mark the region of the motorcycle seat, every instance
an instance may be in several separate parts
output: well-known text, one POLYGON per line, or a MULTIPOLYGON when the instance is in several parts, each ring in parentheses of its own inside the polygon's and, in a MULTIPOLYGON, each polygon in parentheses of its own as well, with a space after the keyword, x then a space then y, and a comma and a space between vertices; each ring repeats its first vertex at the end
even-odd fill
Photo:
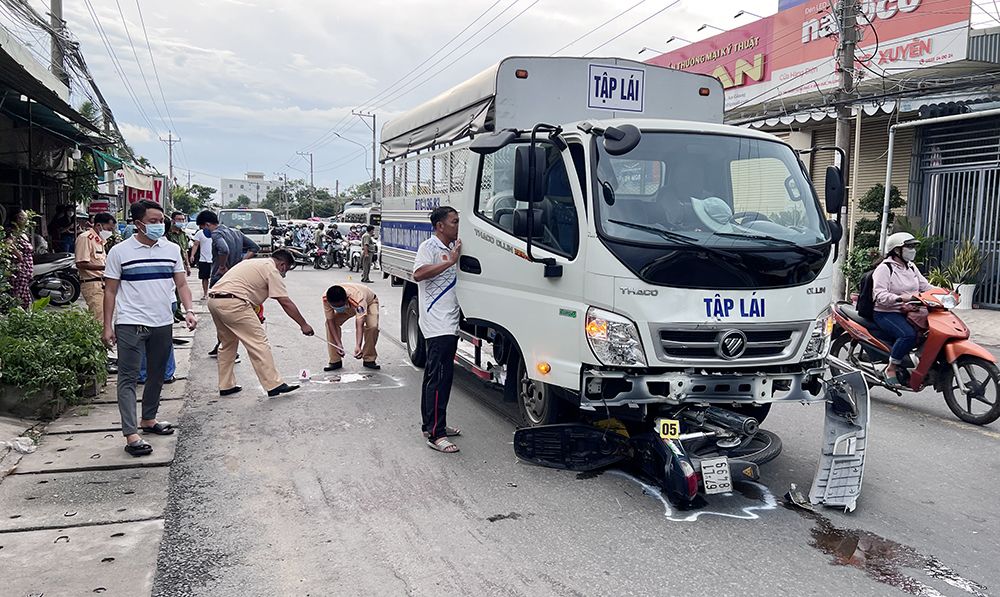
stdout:
POLYGON ((837 304, 837 309, 850 320, 863 326, 875 337, 890 343, 893 341, 892 337, 888 334, 872 319, 865 318, 859 313, 854 305, 850 303, 843 302, 837 304))

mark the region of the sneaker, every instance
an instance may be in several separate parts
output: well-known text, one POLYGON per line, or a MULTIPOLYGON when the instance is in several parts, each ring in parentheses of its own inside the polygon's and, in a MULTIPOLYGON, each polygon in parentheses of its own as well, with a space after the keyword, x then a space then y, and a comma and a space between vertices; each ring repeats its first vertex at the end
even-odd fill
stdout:
POLYGON ((217 358, 218 356, 218 348, 215 348, 209 352, 208 356, 212 358, 217 358))

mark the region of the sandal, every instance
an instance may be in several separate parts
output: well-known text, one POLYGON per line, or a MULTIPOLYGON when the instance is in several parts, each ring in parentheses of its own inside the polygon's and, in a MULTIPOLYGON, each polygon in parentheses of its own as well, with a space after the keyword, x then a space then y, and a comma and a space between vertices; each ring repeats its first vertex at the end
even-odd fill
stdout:
POLYGON ((150 433, 158 435, 170 435, 174 433, 174 429, 171 423, 164 422, 158 422, 152 426, 146 427, 140 427, 141 430, 146 433, 150 433))
POLYGON ((427 444, 430 448, 443 453, 455 453, 459 452, 458 446, 451 442, 446 437, 442 437, 434 441, 428 439, 427 444))
POLYGON ((143 440, 139 440, 125 445, 124 450, 129 454, 135 457, 143 456, 151 454, 153 450, 152 446, 143 440))
MULTIPOLYGON (((445 427, 445 437, 454 437, 461 436, 461 431, 459 428, 451 427, 445 427)), ((423 430, 423 436, 425 439, 430 437, 429 432, 423 430)))

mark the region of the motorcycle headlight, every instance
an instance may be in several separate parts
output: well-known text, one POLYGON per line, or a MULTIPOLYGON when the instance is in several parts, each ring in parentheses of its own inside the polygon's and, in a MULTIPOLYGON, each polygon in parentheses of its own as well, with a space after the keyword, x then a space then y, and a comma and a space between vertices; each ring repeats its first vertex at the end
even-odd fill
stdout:
POLYGON ((957 306, 957 302, 953 294, 948 293, 946 294, 933 294, 932 297, 939 301, 944 308, 949 310, 953 309, 957 306))
POLYGON ((638 330, 632 321, 620 315, 591 307, 587 312, 586 325, 586 333, 589 344, 594 354, 603 365, 616 366, 634 366, 645 367, 647 363, 638 330))
POLYGON ((831 344, 832 333, 835 321, 831 311, 828 307, 816 320, 812 326, 807 346, 803 358, 807 360, 824 359, 828 356, 831 344))

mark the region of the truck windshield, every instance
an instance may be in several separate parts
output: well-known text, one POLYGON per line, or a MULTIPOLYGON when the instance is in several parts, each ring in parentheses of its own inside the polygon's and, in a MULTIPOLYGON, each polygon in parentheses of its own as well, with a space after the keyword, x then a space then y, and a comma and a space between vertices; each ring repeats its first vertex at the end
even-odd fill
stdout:
POLYGON ((819 204, 791 149, 784 144, 757 138, 710 134, 645 132, 639 145, 625 156, 609 156, 599 142, 597 174, 599 186, 597 206, 601 231, 607 237, 624 242, 681 246, 659 230, 682 234, 705 247, 739 250, 750 248, 783 250, 807 248, 828 243, 829 236, 819 204))
POLYGON ((222 210, 219 215, 220 223, 227 226, 241 230, 245 234, 265 234, 270 230, 269 221, 265 213, 260 211, 240 210, 222 210))

